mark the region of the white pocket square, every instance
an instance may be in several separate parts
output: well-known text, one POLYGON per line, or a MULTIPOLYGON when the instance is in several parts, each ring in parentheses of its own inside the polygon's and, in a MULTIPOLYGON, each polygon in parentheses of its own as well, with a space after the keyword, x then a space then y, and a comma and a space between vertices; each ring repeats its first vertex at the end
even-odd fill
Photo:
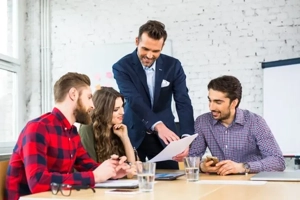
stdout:
POLYGON ((163 80, 161 84, 161 87, 165 87, 169 86, 170 82, 169 82, 165 80, 163 80))

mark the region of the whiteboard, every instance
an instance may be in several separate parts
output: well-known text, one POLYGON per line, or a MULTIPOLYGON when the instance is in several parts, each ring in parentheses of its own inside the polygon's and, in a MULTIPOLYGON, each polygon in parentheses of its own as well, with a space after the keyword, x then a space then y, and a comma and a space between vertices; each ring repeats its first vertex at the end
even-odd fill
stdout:
POLYGON ((274 65, 271 67, 264 68, 263 73, 263 92, 263 114, 266 121, 273 133, 284 155, 300 155, 300 130, 299 126, 300 120, 300 58, 298 63, 297 59, 292 59, 297 61, 296 63, 290 64, 289 60, 287 60, 286 64, 282 61, 278 61, 279 66, 274 65))
MULTIPOLYGON (((75 70, 80 73, 83 73, 89 76, 91 80, 91 87, 93 92, 101 86, 105 86, 112 87, 119 91, 119 89, 113 76, 112 70, 112 66, 119 60, 126 55, 131 53, 135 50, 136 46, 134 42, 125 42, 127 43, 107 44, 103 44, 86 46, 78 50, 77 54, 74 59, 76 60, 75 65, 76 66, 72 66, 73 71, 75 70)), ((172 56, 172 44, 171 40, 167 40, 163 48, 162 53, 167 55, 172 56)), ((175 117, 175 121, 178 122, 178 117, 177 115, 174 100, 172 103, 172 110, 175 117)))

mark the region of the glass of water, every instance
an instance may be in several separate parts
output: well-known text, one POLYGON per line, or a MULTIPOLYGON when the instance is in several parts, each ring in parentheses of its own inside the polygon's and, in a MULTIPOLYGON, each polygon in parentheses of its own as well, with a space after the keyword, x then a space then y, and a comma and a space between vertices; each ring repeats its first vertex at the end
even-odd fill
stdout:
POLYGON ((143 162, 137 161, 136 164, 137 170, 137 174, 139 186, 139 190, 142 192, 149 192, 153 191, 155 178, 156 164, 156 163, 147 162, 143 162))
POLYGON ((199 180, 199 173, 200 161, 200 157, 185 157, 184 160, 184 164, 185 168, 186 178, 188 182, 194 182, 199 180))

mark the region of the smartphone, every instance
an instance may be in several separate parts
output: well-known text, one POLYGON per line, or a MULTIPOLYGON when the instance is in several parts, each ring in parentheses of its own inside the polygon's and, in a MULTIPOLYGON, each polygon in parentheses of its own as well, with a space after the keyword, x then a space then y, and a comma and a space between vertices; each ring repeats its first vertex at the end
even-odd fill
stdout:
POLYGON ((111 189, 113 190, 109 190, 105 191, 105 193, 120 194, 135 194, 139 193, 139 190, 124 189, 111 189))
POLYGON ((207 156, 206 158, 207 162, 212 161, 213 161, 213 164, 210 166, 215 166, 219 161, 217 157, 211 156, 207 156))

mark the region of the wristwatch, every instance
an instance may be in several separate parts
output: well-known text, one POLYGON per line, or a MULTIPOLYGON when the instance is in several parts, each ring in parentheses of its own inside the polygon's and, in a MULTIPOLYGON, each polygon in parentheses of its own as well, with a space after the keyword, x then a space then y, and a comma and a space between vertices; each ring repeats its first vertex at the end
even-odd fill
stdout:
POLYGON ((249 175, 248 174, 250 171, 250 165, 247 163, 243 163, 243 167, 245 170, 245 175, 249 175))

